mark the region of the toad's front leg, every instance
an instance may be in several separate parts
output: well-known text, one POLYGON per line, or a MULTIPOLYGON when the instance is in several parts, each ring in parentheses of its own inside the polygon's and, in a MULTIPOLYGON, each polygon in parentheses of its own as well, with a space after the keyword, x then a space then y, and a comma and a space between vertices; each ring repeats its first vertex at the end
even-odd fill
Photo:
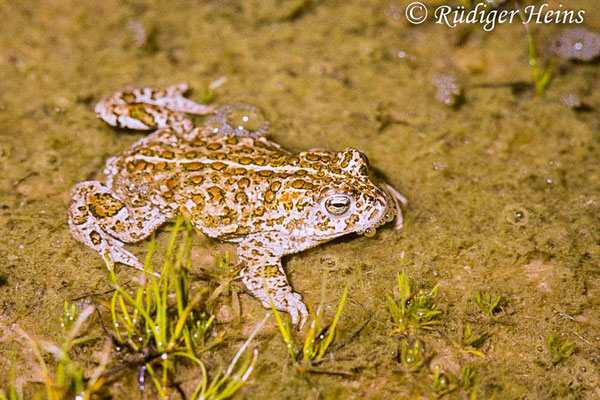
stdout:
POLYGON ((262 303, 265 308, 270 308, 269 294, 276 310, 288 312, 291 316, 292 323, 296 324, 300 321, 299 328, 304 324, 308 316, 307 307, 303 302, 300 294, 294 292, 289 284, 281 263, 281 246, 268 246, 277 242, 277 233, 263 233, 259 235, 252 235, 244 240, 238 247, 238 259, 241 269, 240 274, 245 285, 262 303))

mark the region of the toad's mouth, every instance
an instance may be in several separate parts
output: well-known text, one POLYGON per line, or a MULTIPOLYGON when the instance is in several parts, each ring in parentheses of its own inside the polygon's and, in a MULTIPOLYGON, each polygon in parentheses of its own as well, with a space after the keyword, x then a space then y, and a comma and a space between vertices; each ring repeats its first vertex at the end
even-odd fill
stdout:
POLYGON ((377 228, 390 222, 396 218, 395 230, 400 230, 403 226, 402 205, 406 206, 408 202, 405 197, 400 194, 397 190, 390 185, 385 183, 380 186, 386 198, 386 206, 376 222, 371 226, 356 232, 360 235, 364 234, 365 236, 370 237, 374 235, 377 228))

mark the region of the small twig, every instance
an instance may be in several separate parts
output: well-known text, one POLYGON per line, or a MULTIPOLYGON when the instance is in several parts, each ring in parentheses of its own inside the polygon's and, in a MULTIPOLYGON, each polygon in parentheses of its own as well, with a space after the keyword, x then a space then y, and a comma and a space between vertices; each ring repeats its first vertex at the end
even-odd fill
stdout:
MULTIPOLYGON (((89 297, 99 297, 114 292, 116 289, 113 288, 103 292, 98 292, 94 293, 94 292, 81 295, 81 296, 74 298, 70 298, 69 301, 72 302, 78 301, 89 297)), ((122 286, 127 287, 131 281, 130 279, 130 281, 126 281, 122 286)))
POLYGON ((339 371, 325 370, 313 368, 307 368, 303 371, 313 374, 325 375, 336 376, 350 377, 353 376, 353 373, 346 371, 339 371))
POLYGON ((580 335, 580 334, 573 330, 570 330, 570 332, 571 332, 575 335, 580 339, 589 345, 593 344, 592 343, 580 335))

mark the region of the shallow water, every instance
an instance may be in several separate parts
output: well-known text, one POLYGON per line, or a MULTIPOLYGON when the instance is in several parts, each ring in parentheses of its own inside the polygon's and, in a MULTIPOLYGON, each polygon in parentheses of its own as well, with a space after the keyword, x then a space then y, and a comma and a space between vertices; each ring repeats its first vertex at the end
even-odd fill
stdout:
MULTIPOLYGON (((197 90, 224 76, 228 80, 216 90, 215 103, 242 102, 259 106, 271 122, 272 138, 289 150, 358 148, 366 153, 372 166, 409 199, 403 231, 382 227, 374 238, 348 237, 287 258, 286 268, 295 289, 313 304, 319 302, 323 276, 328 280, 327 312, 332 314, 346 284, 351 289, 340 327, 340 339, 349 338, 370 317, 370 323, 326 364, 329 369, 353 372, 350 377, 315 375, 308 380, 292 368, 272 320, 259 339, 260 357, 256 372, 235 398, 351 398, 431 397, 431 370, 437 365, 456 374, 466 364, 478 371, 478 397, 499 399, 600 398, 600 162, 599 65, 559 60, 545 96, 535 96, 529 86, 519 92, 512 83, 531 82, 526 34, 521 24, 501 25, 488 34, 476 26, 453 29, 428 22, 415 27, 394 18, 394 3, 387 1, 341 1, 301 3, 280 1, 167 1, 0 1, 0 260, 0 385, 4 385, 10 360, 27 352, 17 338, 17 327, 38 338, 58 339, 60 331, 58 320, 64 301, 111 288, 99 256, 72 238, 65 220, 70 186, 87 179, 101 179, 105 160, 124 150, 143 135, 116 131, 94 119, 93 106, 100 98, 125 85, 167 85, 186 81, 197 90), (432 355, 431 365, 417 373, 402 373, 394 357, 400 340, 391 332, 384 295, 393 293, 396 274, 404 269, 418 288, 439 285, 442 322, 434 331, 418 333, 432 355), (435 76, 452 75, 464 89, 464 102, 452 108, 436 100, 435 76), (479 357, 457 347, 467 323, 490 334, 479 357), (555 366, 550 366, 546 340, 550 334, 577 345, 577 353, 555 366), (481 315, 474 298, 479 290, 502 295, 501 311, 491 321, 481 315), (567 93, 576 94, 591 109, 575 111, 559 100, 567 93)), ((194 269, 212 268, 212 253, 233 248, 196 237, 194 269)), ((258 301, 242 294, 243 336, 265 315, 258 301)), ((569 7, 586 10, 586 26, 600 29, 600 13, 594 0, 568 2, 569 7)), ((561 27, 543 24, 534 31, 541 52, 561 27)), ((25 380, 37 380, 24 365, 16 371, 25 380)), ((129 247, 143 257, 146 242, 129 247)), ((138 389, 124 385, 119 396, 138 389)), ((449 397, 467 396, 458 390, 449 397)))

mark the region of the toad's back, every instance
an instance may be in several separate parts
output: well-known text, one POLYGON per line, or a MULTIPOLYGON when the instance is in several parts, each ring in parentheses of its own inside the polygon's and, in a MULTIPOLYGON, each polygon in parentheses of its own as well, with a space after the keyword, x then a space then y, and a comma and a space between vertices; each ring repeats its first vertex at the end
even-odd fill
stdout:
POLYGON ((107 173, 111 187, 134 207, 138 204, 142 205, 149 199, 155 205, 166 210, 181 210, 197 223, 208 236, 234 240, 239 237, 259 231, 277 230, 279 224, 294 224, 294 211, 302 211, 302 207, 316 200, 317 190, 325 181, 342 180, 341 169, 335 161, 335 153, 308 153, 293 156, 278 145, 263 137, 209 136, 198 136, 188 141, 166 129, 147 140, 140 141, 132 149, 108 162, 107 173))

